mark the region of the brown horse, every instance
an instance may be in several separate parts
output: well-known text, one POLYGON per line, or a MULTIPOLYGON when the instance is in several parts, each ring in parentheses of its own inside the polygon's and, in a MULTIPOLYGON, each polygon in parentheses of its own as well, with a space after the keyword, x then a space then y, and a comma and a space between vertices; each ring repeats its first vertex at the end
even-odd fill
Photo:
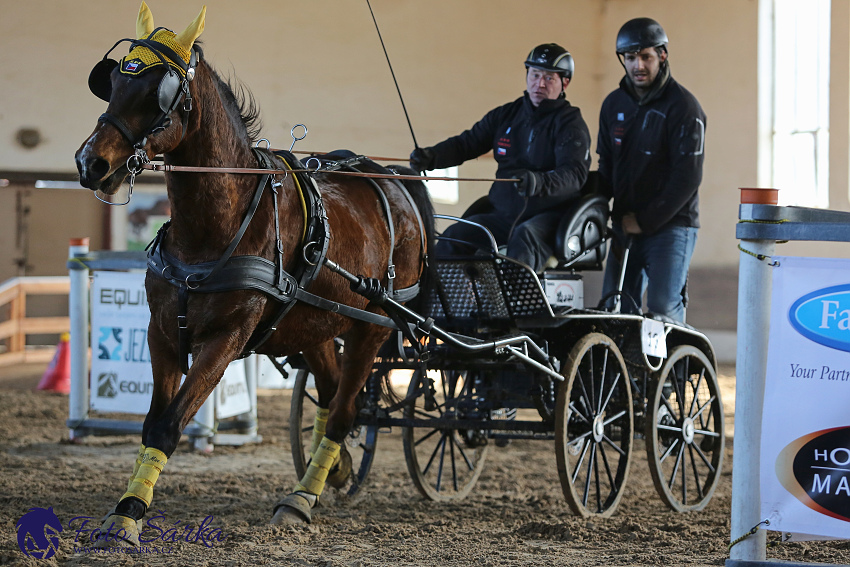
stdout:
MULTIPOLYGON (((309 469, 293 491, 276 506, 273 522, 306 522, 325 484, 346 476, 346 452, 339 447, 355 419, 355 398, 365 384, 377 352, 393 330, 368 320, 357 320, 297 301, 280 323, 276 322, 284 303, 255 288, 200 293, 201 278, 177 281, 173 274, 197 266, 209 266, 230 257, 220 275, 241 258, 262 257, 265 264, 296 272, 311 252, 303 241, 306 210, 293 175, 274 175, 272 189, 265 189, 259 175, 173 172, 165 175, 172 215, 170 227, 157 238, 159 257, 173 260, 166 269, 150 258, 146 286, 151 315, 148 337, 154 378, 153 398, 143 426, 142 445, 127 490, 104 523, 103 531, 125 530, 127 541, 137 541, 137 524, 151 504, 154 483, 188 423, 218 383, 227 365, 248 350, 279 356, 302 353, 316 378, 320 406, 309 469), (189 352, 193 362, 181 387, 181 362, 189 352), (259 347, 251 343, 265 328, 269 334, 259 347), (257 195, 256 211, 251 222, 243 222, 257 195), (335 336, 344 339, 344 354, 335 347, 335 336)), ((180 34, 154 27, 151 13, 143 1, 130 53, 118 63, 105 58, 95 68, 89 82, 94 93, 109 101, 107 111, 75 155, 82 185, 109 195, 116 193, 132 168, 160 153, 166 164, 233 168, 286 167, 279 157, 251 146, 257 132, 250 133, 257 117, 250 93, 237 96, 207 63, 195 41, 203 30, 205 10, 180 34)), ((433 211, 423 183, 405 182, 409 195, 399 183, 326 173, 313 175, 318 184, 330 234, 326 257, 350 273, 387 282, 389 258, 395 266, 395 288, 412 288, 423 273, 433 229, 433 211)), ((317 297, 374 314, 382 314, 381 308, 350 288, 349 282, 326 268, 317 271, 308 291, 317 297)))

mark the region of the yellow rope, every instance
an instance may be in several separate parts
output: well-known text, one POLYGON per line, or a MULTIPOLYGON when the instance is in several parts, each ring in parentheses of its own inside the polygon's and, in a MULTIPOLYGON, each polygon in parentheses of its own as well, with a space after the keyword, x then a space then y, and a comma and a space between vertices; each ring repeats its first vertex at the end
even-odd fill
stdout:
MULTIPOLYGON (((297 176, 293 172, 291 175, 295 183, 298 192, 303 214, 303 219, 302 242, 306 236, 308 221, 308 215, 306 202, 303 190, 297 176)), ((292 171, 292 168, 285 159, 281 158, 287 170, 292 171)))
POLYGON ((727 552, 731 550, 731 548, 747 538, 755 534, 759 530, 761 525, 769 526, 770 524, 769 519, 765 519, 757 524, 750 530, 746 533, 738 538, 734 540, 729 544, 727 548, 727 552))

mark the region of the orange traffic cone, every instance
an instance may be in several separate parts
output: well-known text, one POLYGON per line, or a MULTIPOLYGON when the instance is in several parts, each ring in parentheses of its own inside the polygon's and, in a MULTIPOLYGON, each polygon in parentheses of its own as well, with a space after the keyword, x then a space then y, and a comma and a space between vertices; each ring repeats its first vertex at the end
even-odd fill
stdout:
POLYGON ((37 387, 38 390, 44 390, 53 391, 65 394, 70 393, 70 360, 69 333, 66 332, 61 334, 59 343, 54 356, 37 387))

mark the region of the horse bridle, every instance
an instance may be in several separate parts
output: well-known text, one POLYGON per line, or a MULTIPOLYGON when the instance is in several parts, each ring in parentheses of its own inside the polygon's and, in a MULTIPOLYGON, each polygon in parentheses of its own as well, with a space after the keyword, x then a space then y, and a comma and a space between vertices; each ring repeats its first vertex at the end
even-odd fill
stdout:
POLYGON ((125 38, 118 41, 92 69, 88 82, 91 93, 108 103, 112 95, 111 73, 119 65, 118 61, 107 57, 120 43, 129 42, 131 51, 136 47, 145 47, 155 54, 166 68, 166 72, 158 85, 157 94, 160 113, 148 128, 139 135, 135 135, 130 127, 119 117, 105 111, 97 121, 109 123, 117 128, 136 150, 135 156, 137 161, 142 159, 140 150, 146 145, 148 136, 171 126, 171 113, 177 109, 182 99, 182 129, 181 140, 185 135, 188 117, 188 113, 192 108, 192 100, 188 84, 193 80, 197 63, 197 55, 194 49, 190 49, 190 60, 188 64, 170 47, 152 39, 153 35, 158 31, 166 28, 158 27, 145 38, 135 39, 125 38), (184 78, 180 76, 170 65, 176 65, 184 71, 184 78))

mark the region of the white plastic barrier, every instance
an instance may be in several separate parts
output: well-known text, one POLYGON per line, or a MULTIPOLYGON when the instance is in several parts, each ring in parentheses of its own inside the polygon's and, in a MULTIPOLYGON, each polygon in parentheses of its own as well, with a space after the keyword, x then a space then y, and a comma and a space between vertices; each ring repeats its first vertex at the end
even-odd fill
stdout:
MULTIPOLYGON (((147 414, 152 390, 152 376, 146 334, 150 314, 145 300, 144 283, 145 256, 143 252, 89 252, 87 239, 73 239, 69 251, 70 292, 69 297, 71 369, 71 385, 68 426, 71 440, 91 435, 141 434, 142 421, 92 417, 96 411, 147 414), (90 319, 92 340, 91 379, 89 369, 89 323, 90 319), (90 287, 90 273, 94 274, 90 287)), ((257 389, 258 357, 252 356, 230 364, 220 384, 196 414, 193 422, 184 431, 198 449, 210 452, 215 444, 236 445, 262 441, 257 432, 257 389)))

